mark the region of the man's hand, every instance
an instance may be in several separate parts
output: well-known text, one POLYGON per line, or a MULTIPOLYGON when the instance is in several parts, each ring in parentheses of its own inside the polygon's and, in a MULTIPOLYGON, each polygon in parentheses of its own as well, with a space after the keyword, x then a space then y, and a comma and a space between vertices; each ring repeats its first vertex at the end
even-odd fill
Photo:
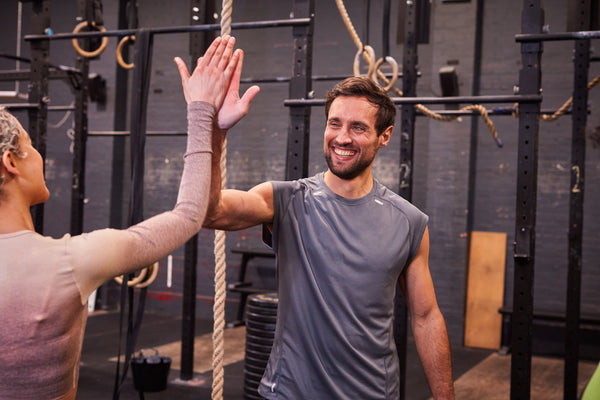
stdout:
POLYGON ((243 96, 239 98, 239 88, 244 55, 242 50, 238 49, 235 53, 240 55, 228 89, 223 105, 219 110, 216 122, 217 128, 222 131, 227 131, 233 126, 242 118, 247 114, 251 103, 261 89, 255 85, 247 89, 243 96))
POLYGON ((185 99, 188 104, 193 101, 204 101, 213 104, 217 109, 221 109, 225 96, 230 97, 229 90, 232 76, 238 73, 237 64, 241 65, 240 61, 241 51, 232 52, 235 42, 235 38, 228 36, 216 38, 203 56, 198 59, 196 66, 191 76, 189 73, 187 67, 181 58, 177 57, 174 60, 177 65, 181 78, 185 99))

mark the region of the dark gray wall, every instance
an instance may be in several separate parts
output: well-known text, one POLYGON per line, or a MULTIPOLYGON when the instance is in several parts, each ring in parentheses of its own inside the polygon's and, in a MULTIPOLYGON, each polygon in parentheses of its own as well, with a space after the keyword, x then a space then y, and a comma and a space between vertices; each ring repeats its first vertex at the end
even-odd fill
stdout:
MULTIPOLYGON (((415 151, 414 203, 430 215, 431 246, 430 265, 440 305, 447 321, 452 343, 462 343, 464 317, 467 226, 466 221, 470 119, 445 124, 418 116, 415 151)), ((560 312, 565 310, 567 263, 567 241, 571 119, 567 116, 553 123, 541 122, 535 287, 535 308, 560 312)), ((250 113, 231 133, 228 145, 228 188, 248 189, 261 181, 284 178, 288 112, 282 101, 288 97, 287 84, 263 84, 250 113)), ((512 244, 514 237, 517 120, 507 115, 492 118, 505 146, 497 148, 483 123, 479 123, 473 230, 508 233, 505 304, 512 304, 512 244)), ((438 69, 449 63, 456 65, 461 95, 471 94, 473 64, 476 1, 457 3, 433 2, 430 44, 419 45, 419 70, 421 74, 417 91, 420 96, 440 96, 438 69)), ((521 1, 494 0, 485 2, 481 88, 481 95, 511 94, 518 81, 520 49, 513 36, 520 32, 521 1)), ((148 130, 186 130, 185 107, 173 56, 188 58, 188 35, 182 34, 156 36, 148 112, 148 130)), ((586 175, 582 312, 600 316, 600 285, 599 210, 600 151, 595 141, 588 140, 586 175)), ((170 209, 174 203, 182 165, 183 138, 149 138, 146 145, 145 217, 170 209)), ((350 75, 356 50, 333 1, 316 1, 313 75, 350 75)), ((71 157, 67 132, 73 120, 69 117, 62 127, 49 129, 47 165, 47 179, 52 195, 46 206, 46 234, 60 236, 69 231, 71 157)), ((260 78, 291 75, 291 28, 235 31, 239 46, 246 51, 244 77, 260 78)), ((92 137, 88 144, 85 230, 108 227, 112 144, 112 138, 92 137)), ((544 109, 558 108, 571 95, 573 78, 572 43, 553 42, 545 44, 542 66, 544 109)), ((180 249, 174 253, 173 287, 166 288, 166 260, 162 260, 158 279, 151 287, 147 310, 180 314, 183 254, 180 249)), ((91 70, 107 78, 108 103, 105 109, 90 105, 89 130, 113 130, 115 58, 116 39, 112 38, 105 53, 91 64, 91 70)), ((213 232, 202 230, 199 235, 198 292, 197 317, 208 318, 212 315, 213 279, 213 232)), ((140 0, 140 27, 187 25, 190 19, 187 4, 153 0, 140 0)), ((292 2, 259 0, 234 2, 233 22, 288 18, 292 2)), ((376 177, 395 191, 399 185, 399 134, 395 134, 389 147, 381 152, 374 169, 376 177)), ((315 173, 326 168, 322 159, 323 107, 312 109, 309 173, 315 173)), ((70 32, 75 25, 76 7, 72 1, 56 1, 52 5, 52 26, 55 32, 70 32)), ((15 54, 16 6, 5 4, 1 15, 4 38, 0 51, 15 54)), ((553 33, 566 30, 566 1, 545 1, 546 22, 553 33)), ((381 53, 382 1, 372 0, 369 40, 378 57, 381 53)), ((227 247, 261 245, 260 230, 255 228, 227 234, 227 247)), ((75 54, 69 41, 51 44, 51 59, 54 64, 74 65, 75 54)), ((345 2, 361 40, 366 41, 364 2, 345 2)), ((51 105, 72 103, 72 96, 66 84, 53 81, 50 91, 51 105)), ((396 4, 392 8, 391 54, 402 63, 402 45, 396 43, 396 4)), ((597 92, 590 91, 591 110, 587 123, 590 133, 599 125, 597 92)), ((107 29, 116 29, 116 2, 104 1, 104 16, 107 29)), ((235 281, 241 258, 228 252, 228 281, 235 281)), ((265 263, 253 277, 265 285, 273 284, 265 263)), ((314 82, 315 97, 322 98, 332 82, 314 82)), ((228 295, 228 320, 232 320, 237 296, 228 295)), ((29 4, 24 3, 24 33, 28 33, 29 4)), ((590 80, 599 73, 597 64, 591 65, 590 80)), ((0 68, 14 68, 14 64, 0 59, 0 68)), ((50 122, 58 122, 64 114, 51 114, 50 122)), ((23 43, 23 54, 28 54, 27 44, 23 43)))

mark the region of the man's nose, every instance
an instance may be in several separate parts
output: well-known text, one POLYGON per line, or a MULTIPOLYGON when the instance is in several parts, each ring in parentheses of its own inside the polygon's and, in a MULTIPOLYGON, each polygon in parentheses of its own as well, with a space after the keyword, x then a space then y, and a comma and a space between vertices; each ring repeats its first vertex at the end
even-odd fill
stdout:
POLYGON ((339 134, 336 139, 340 144, 344 144, 351 143, 352 140, 350 135, 349 128, 345 128, 341 129, 339 134))

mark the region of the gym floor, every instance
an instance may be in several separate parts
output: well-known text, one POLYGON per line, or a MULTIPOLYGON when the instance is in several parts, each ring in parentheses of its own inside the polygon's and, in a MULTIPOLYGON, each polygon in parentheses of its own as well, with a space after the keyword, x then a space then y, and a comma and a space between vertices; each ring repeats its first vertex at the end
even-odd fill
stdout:
MULTIPOLYGON (((115 380, 116 366, 115 362, 119 339, 119 312, 95 312, 89 316, 83 346, 80 368, 78 399, 91 400, 105 400, 111 398, 115 380)), ((151 400, 192 399, 198 400, 211 399, 212 371, 196 375, 190 384, 179 383, 179 363, 174 362, 171 367, 166 390, 159 392, 145 392, 142 397, 135 389, 132 376, 130 371, 122 388, 120 399, 124 400, 141 399, 151 400)), ((181 340, 181 318, 148 313, 144 315, 136 349, 154 348, 181 340)), ((406 398, 412 400, 429 399, 430 393, 413 343, 409 338, 407 360, 408 369, 407 375, 406 398)), ((224 366, 223 396, 225 400, 244 400, 244 360, 224 366)), ((487 350, 460 347, 453 348, 453 360, 454 380, 494 352, 487 350)), ((196 336, 212 333, 212 320, 197 320, 196 336)), ((210 352, 203 354, 195 349, 196 365, 200 358, 212 358, 210 352)))

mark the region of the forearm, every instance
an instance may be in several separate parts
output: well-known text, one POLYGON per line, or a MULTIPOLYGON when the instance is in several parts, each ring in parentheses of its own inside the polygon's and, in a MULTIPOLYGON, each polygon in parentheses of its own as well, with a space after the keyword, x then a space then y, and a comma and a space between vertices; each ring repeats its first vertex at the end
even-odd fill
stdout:
POLYGON ((116 276, 131 272, 148 265, 175 250, 200 229, 206 212, 210 182, 210 177, 207 172, 210 166, 212 122, 216 111, 214 107, 207 103, 193 102, 188 107, 188 134, 187 147, 184 156, 184 166, 176 205, 171 211, 165 212, 148 219, 125 230, 102 230, 74 237, 72 251, 78 266, 73 269, 83 298, 106 280, 116 276))
POLYGON ((445 321, 438 307, 437 308, 429 313, 426 317, 412 319, 412 328, 416 343, 418 353, 422 364, 434 399, 439 400, 454 399, 454 394, 452 372, 451 353, 445 321))
POLYGON ((201 228, 205 217, 208 203, 211 178, 207 172, 211 162, 212 142, 211 138, 213 121, 216 113, 215 107, 211 104, 203 102, 191 102, 188 106, 188 134, 186 151, 184 155, 184 165, 176 204, 172 211, 157 216, 130 228, 128 230, 144 237, 149 254, 146 258, 162 257, 165 252, 170 252, 181 245, 201 228))
POLYGON ((215 130, 215 134, 212 143, 211 171, 210 176, 211 176, 209 196, 206 218, 205 218, 203 226, 209 228, 211 228, 219 213, 219 208, 221 204, 222 196, 222 174, 221 161, 227 130, 219 130, 216 126, 212 128, 215 130))

